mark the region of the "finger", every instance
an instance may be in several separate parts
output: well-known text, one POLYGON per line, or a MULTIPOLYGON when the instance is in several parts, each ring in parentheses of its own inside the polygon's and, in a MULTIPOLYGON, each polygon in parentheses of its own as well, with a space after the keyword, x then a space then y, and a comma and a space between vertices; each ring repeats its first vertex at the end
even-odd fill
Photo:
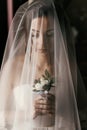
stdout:
POLYGON ((51 99, 50 101, 48 97, 47 99, 40 100, 39 104, 40 103, 48 105, 54 105, 55 104, 51 99))
POLYGON ((42 114, 38 111, 35 111, 33 115, 33 119, 34 119, 38 116, 42 114))
POLYGON ((55 113, 55 109, 52 108, 48 106, 43 105, 45 106, 42 105, 37 106, 35 107, 35 111, 43 113, 45 110, 45 112, 54 114, 55 113))
POLYGON ((43 100, 45 98, 41 95, 38 95, 35 99, 35 101, 39 100, 43 100))
POLYGON ((36 104, 47 104, 47 99, 37 99, 33 102, 36 104))
POLYGON ((33 119, 35 119, 38 115, 36 112, 33 114, 33 119))
POLYGON ((48 100, 38 100, 40 101, 36 101, 34 104, 35 107, 40 107, 38 106, 43 105, 43 107, 46 106, 48 108, 55 108, 55 104, 52 102, 48 100))
POLYGON ((35 111, 40 113, 41 115, 46 114, 48 114, 48 110, 39 109, 35 109, 35 111))
POLYGON ((52 101, 55 101, 55 96, 52 94, 49 93, 47 94, 38 95, 35 99, 35 101, 40 100, 48 99, 52 101))
POLYGON ((49 103, 55 104, 55 96, 51 94, 46 94, 48 95, 44 94, 42 95, 38 95, 34 101, 34 102, 38 103, 47 104, 51 104, 49 103))
POLYGON ((55 115, 55 111, 51 110, 39 109, 35 109, 36 112, 40 114, 38 115, 48 114, 55 115))
POLYGON ((34 103, 43 103, 43 101, 45 98, 40 95, 39 94, 37 98, 36 96, 36 100, 35 98, 34 103))
POLYGON ((54 111, 54 107, 51 105, 38 104, 35 104, 34 108, 35 107, 37 109, 41 109, 48 110, 53 109, 54 111))

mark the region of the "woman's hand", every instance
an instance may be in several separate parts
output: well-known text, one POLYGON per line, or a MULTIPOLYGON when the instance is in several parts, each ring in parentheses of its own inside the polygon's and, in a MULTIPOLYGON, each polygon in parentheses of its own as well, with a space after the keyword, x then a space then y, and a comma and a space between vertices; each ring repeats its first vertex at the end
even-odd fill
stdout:
POLYGON ((46 94, 38 95, 34 102, 34 107, 35 111, 33 119, 34 119, 39 115, 44 115, 49 114, 51 116, 55 114, 55 96, 51 94, 47 93, 49 94, 46 94))

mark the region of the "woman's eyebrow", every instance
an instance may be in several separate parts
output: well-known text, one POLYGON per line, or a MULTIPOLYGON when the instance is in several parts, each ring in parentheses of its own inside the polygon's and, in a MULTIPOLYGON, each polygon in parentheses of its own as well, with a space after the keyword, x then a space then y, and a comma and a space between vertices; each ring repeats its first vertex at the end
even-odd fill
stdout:
POLYGON ((34 32, 38 32, 39 34, 40 31, 33 29, 31 30, 34 32))
POLYGON ((54 29, 48 29, 47 32, 55 31, 54 30, 54 29))

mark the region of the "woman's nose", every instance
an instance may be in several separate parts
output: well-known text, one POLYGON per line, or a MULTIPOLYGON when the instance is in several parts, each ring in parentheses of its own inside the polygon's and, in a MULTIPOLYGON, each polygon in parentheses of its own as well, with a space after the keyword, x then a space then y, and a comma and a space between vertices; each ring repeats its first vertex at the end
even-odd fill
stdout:
POLYGON ((41 35, 39 39, 39 46, 42 50, 42 48, 45 49, 46 45, 46 36, 45 35, 41 35))

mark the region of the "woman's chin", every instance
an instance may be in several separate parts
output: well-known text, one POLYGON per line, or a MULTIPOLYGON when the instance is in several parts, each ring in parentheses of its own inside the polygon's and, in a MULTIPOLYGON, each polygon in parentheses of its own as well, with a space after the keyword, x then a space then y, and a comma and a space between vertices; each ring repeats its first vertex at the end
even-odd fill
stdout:
POLYGON ((48 54, 48 52, 46 51, 41 50, 37 50, 36 53, 39 55, 43 55, 44 56, 48 54))

